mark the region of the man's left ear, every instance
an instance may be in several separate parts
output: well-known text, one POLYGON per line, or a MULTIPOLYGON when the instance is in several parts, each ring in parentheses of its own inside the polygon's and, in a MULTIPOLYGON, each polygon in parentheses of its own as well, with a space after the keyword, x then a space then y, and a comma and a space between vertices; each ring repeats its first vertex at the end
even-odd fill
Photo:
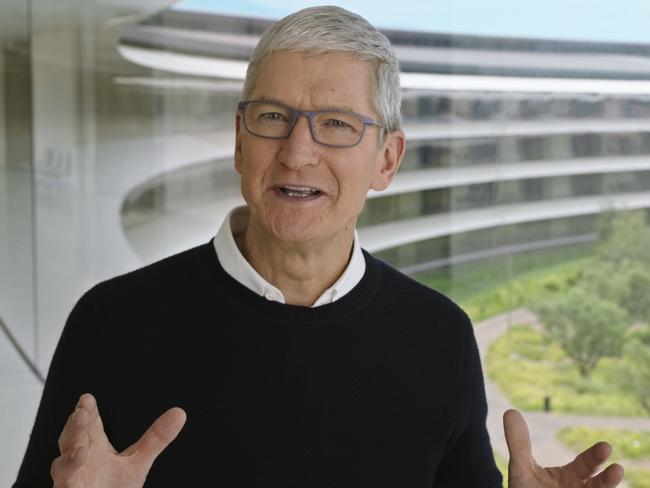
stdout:
POLYGON ((234 162, 234 166, 236 171, 241 175, 242 173, 243 162, 242 153, 241 138, 242 126, 241 115, 237 111, 235 121, 235 141, 234 162))
POLYGON ((385 190, 391 183, 401 163, 405 152, 406 142, 406 138, 404 132, 399 129, 393 131, 387 132, 379 157, 379 166, 378 171, 370 188, 377 191, 385 190))

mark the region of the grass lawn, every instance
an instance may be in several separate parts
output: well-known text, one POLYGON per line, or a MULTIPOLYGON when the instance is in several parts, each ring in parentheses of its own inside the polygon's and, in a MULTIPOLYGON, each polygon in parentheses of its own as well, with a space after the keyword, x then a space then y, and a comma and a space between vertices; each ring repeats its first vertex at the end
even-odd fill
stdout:
MULTIPOLYGON (((496 341, 488 353, 486 367, 488 375, 501 389, 517 408, 536 411, 543 410, 545 396, 550 397, 552 409, 557 412, 596 415, 648 416, 634 397, 620 392, 616 387, 622 374, 621 360, 606 358, 601 360, 589 379, 582 378, 574 364, 557 344, 551 343, 544 334, 529 327, 512 327, 510 331, 496 341)), ((417 276, 422 282, 447 294, 457 301, 475 322, 519 306, 528 306, 569 289, 579 278, 582 272, 594 259, 591 254, 592 247, 583 245, 501 257, 488 261, 471 263, 448 270, 417 276)))
MULTIPOLYGON (((611 461, 619 462, 625 467, 629 461, 650 461, 650 432, 642 432, 625 430, 605 429, 598 429, 583 427, 574 427, 564 429, 558 433, 558 439, 570 448, 579 452, 599 441, 605 439, 613 445, 613 452, 611 461)), ((627 467, 625 477, 631 488, 650 488, 650 470, 627 467)))
POLYGON ((488 352, 486 364, 487 373, 491 380, 497 384, 503 392, 518 409, 538 411, 542 410, 545 396, 551 397, 552 411, 593 415, 648 416, 636 399, 619 391, 615 386, 621 373, 620 361, 613 359, 605 359, 601 360, 589 379, 585 379, 581 377, 576 366, 566 356, 558 345, 549 341, 544 334, 528 326, 513 326, 508 332, 495 341, 488 352))
POLYGON ((571 286, 577 279, 582 269, 590 264, 592 246, 581 245, 505 256, 457 266, 414 276, 417 280, 446 294, 460 304, 470 317, 475 322, 520 306, 525 306, 532 300, 538 300, 571 286))
POLYGON ((565 444, 578 452, 603 439, 607 439, 612 445, 614 449, 613 460, 628 459, 633 460, 650 461, 650 432, 643 432, 626 430, 606 429, 598 429, 583 427, 572 427, 561 430, 558 434, 558 438, 565 444))
MULTIPOLYGON (((490 347, 485 367, 488 375, 518 409, 542 411, 546 395, 551 398, 552 411, 593 415, 642 416, 648 415, 635 398, 620 392, 616 387, 624 371, 620 360, 608 358, 601 360, 589 379, 584 379, 559 345, 551 342, 543 333, 528 326, 514 326, 490 347)), ((474 322, 523 306, 530 306, 570 288, 579 278, 583 270, 593 261, 592 246, 583 245, 500 257, 423 274, 416 276, 419 281, 448 295, 462 306, 474 322)), ((572 428, 561 431, 559 438, 568 446, 578 452, 604 438, 613 444, 616 458, 623 464, 637 462, 650 463, 650 433, 572 428)), ((650 488, 650 470, 627 465, 625 478, 631 488, 650 488)), ((495 459, 507 485, 507 460, 495 453, 495 459)))
POLYGON ((650 488, 650 470, 644 469, 640 469, 628 468, 626 470, 625 479, 628 483, 631 488, 650 488))

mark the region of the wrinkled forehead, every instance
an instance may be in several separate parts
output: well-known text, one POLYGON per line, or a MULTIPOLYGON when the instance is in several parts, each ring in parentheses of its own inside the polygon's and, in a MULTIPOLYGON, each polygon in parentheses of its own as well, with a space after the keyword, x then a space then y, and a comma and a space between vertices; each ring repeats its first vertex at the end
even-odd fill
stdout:
POLYGON ((271 52, 262 58, 252 76, 246 97, 249 99, 264 96, 287 101, 300 90, 318 87, 323 93, 328 92, 329 96, 335 98, 337 94, 348 100, 347 106, 357 105, 361 102, 374 112, 376 87, 375 66, 369 61, 349 53, 338 51, 319 52, 315 51, 281 50, 271 52))

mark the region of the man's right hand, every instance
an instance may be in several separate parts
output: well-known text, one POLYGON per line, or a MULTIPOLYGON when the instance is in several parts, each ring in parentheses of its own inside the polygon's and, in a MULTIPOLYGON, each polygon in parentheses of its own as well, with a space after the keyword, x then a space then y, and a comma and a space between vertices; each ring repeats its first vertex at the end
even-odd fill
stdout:
POLYGON ((159 417, 142 436, 139 440, 121 453, 117 453, 110 443, 105 433, 95 399, 91 394, 84 394, 80 398, 75 410, 70 416, 59 438, 60 455, 52 462, 51 473, 55 488, 141 488, 155 459, 176 437, 186 421, 186 413, 180 408, 171 408, 159 417))

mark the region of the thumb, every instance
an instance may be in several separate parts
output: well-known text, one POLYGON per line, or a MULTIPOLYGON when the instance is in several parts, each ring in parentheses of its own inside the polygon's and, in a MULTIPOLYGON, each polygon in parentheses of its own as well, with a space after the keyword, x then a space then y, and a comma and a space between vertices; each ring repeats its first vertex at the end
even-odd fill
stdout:
POLYGON ((185 411, 177 407, 168 410, 157 419, 153 423, 142 436, 139 440, 124 451, 121 455, 132 456, 138 459, 138 463, 148 471, 155 460, 158 456, 177 436, 183 427, 187 417, 185 411))
POLYGON ((503 417, 504 431, 510 457, 509 468, 510 472, 520 473, 523 471, 527 471, 535 466, 536 464, 533 458, 530 435, 527 425, 521 413, 513 408, 505 412, 503 417))

